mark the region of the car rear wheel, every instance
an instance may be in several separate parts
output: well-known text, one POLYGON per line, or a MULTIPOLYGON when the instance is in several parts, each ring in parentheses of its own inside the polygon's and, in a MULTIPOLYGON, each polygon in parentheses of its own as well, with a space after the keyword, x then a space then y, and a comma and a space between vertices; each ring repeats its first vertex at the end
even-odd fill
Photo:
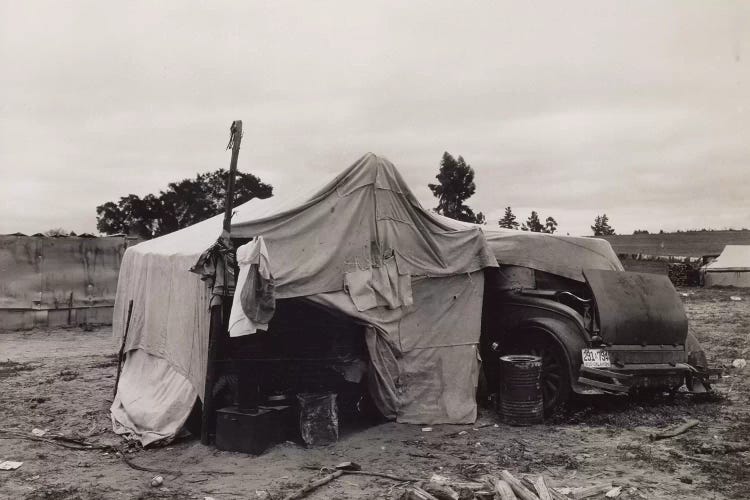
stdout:
POLYGON ((546 334, 535 330, 518 332, 506 349, 502 349, 504 354, 529 354, 542 357, 542 368, 541 383, 543 396, 545 416, 550 416, 558 408, 569 399, 571 391, 570 380, 567 358, 561 347, 546 334))

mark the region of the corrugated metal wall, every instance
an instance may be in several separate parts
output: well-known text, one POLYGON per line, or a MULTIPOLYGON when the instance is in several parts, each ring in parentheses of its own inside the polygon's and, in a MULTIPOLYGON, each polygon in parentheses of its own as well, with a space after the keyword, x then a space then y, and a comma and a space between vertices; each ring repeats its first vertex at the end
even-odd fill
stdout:
POLYGON ((126 248, 139 240, 120 236, 96 238, 76 237, 44 237, 5 235, 0 237, 0 329, 21 329, 39 326, 55 326, 91 323, 110 323, 121 260, 126 248))

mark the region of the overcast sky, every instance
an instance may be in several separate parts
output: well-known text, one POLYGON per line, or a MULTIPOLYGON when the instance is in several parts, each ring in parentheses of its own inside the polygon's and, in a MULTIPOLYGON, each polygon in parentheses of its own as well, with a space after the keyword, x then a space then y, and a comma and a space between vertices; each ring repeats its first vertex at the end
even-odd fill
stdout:
POLYGON ((21 232, 29 234, 53 228, 95 232, 95 206, 128 194, 156 193, 169 182, 228 165, 229 153, 224 151, 232 119, 243 119, 245 130, 239 168, 273 184, 276 192, 333 176, 368 151, 387 157, 398 167, 425 207, 437 206, 426 184, 433 182, 443 150, 463 156, 476 172, 477 193, 467 203, 494 225, 508 204, 522 220, 533 210, 556 217, 561 233, 588 234, 595 214, 606 212, 618 233, 695 228, 750 227, 750 2, 705 1, 645 2, 290 2, 45 2, 0 0, 0 233, 21 232))

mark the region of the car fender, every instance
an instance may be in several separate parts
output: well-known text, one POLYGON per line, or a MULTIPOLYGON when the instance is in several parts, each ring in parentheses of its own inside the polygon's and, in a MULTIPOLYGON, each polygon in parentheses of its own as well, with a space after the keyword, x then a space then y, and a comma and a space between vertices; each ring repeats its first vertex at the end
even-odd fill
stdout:
POLYGON ((699 370, 707 371, 708 365, 706 356, 699 342, 693 333, 689 331, 686 338, 685 345, 685 349, 687 356, 688 364, 699 370))
POLYGON ((533 329, 544 332, 547 335, 562 348, 566 356, 571 386, 576 393, 578 373, 581 362, 581 349, 587 347, 584 335, 577 323, 562 316, 559 317, 551 317, 529 318, 520 323, 516 329, 521 330, 533 329))

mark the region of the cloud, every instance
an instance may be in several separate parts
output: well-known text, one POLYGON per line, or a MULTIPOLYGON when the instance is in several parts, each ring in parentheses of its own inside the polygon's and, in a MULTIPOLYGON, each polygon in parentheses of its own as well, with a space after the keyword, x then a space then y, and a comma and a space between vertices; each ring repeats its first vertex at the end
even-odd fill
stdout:
POLYGON ((365 5, 342 2, 158 2, 101 3, 97 2, 3 2, 0 6, 0 232, 38 232, 58 226, 79 231, 94 231, 96 205, 132 193, 156 192, 171 181, 229 164, 225 149, 230 121, 243 118, 245 130, 239 168, 258 174, 280 191, 333 176, 368 151, 387 156, 399 167, 425 207, 436 206, 426 184, 433 181, 443 150, 463 155, 476 171, 477 193, 468 204, 495 219, 508 204, 524 219, 532 209, 557 218, 562 232, 586 234, 595 214, 605 212, 619 231, 750 225, 746 202, 750 120, 749 7, 740 3, 673 2, 612 4, 602 2, 457 4, 449 2, 372 2, 365 5))

